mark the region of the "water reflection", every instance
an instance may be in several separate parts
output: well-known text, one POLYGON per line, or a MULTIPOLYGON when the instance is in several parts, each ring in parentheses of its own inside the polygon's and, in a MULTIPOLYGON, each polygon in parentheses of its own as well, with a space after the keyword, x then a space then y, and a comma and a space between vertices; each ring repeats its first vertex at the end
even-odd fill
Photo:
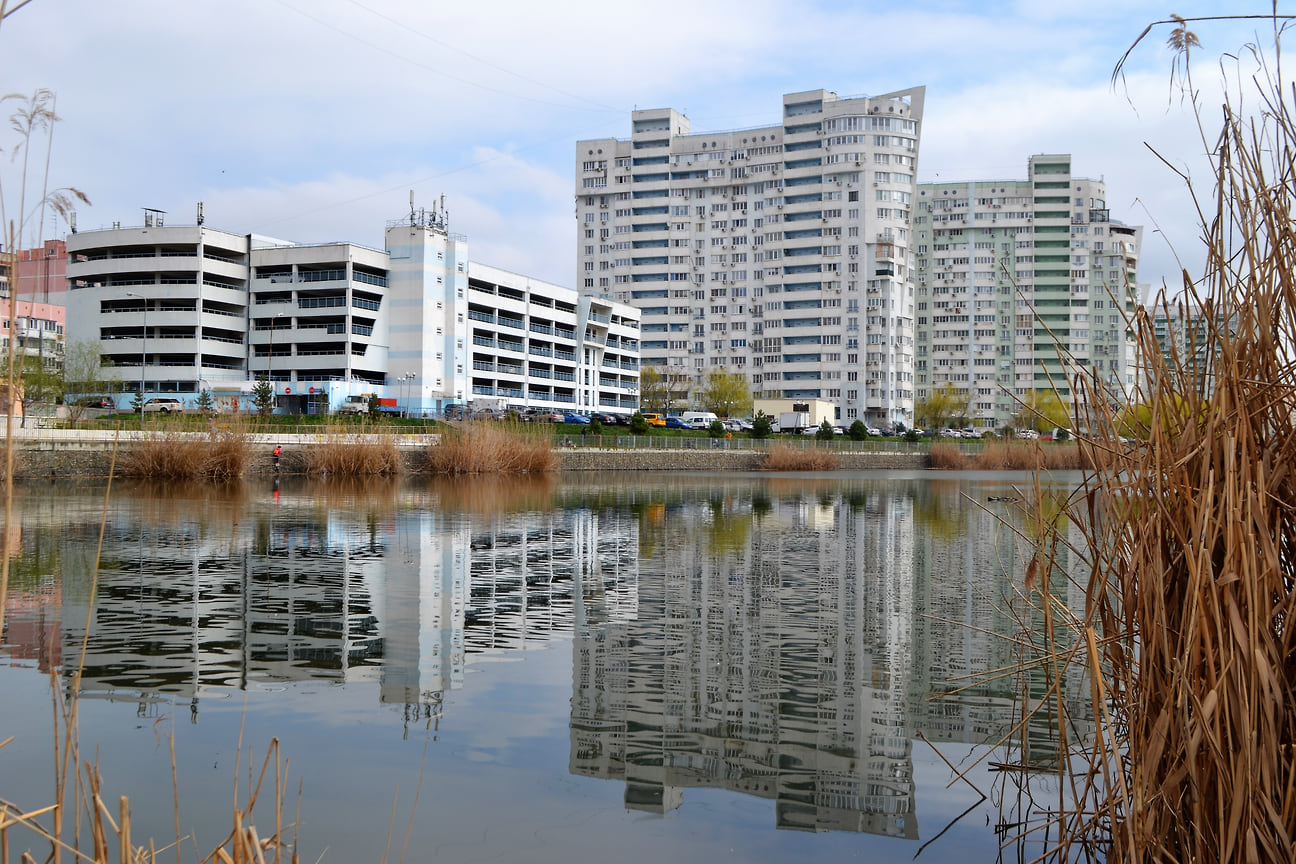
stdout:
MULTIPOLYGON (((5 644, 9 657, 64 671, 84 646, 82 697, 134 701, 147 714, 161 699, 184 699, 198 724, 204 699, 280 682, 313 681, 375 685, 377 700, 403 723, 440 716, 475 656, 515 656, 535 642, 572 639, 569 772, 624 784, 625 807, 655 814, 680 808, 689 788, 711 787, 772 800, 777 828, 920 837, 913 761, 919 733, 934 742, 992 743, 1013 727, 1013 682, 986 673, 1015 663, 1013 628, 1024 567, 1017 533, 1028 522, 1019 491, 994 478, 891 475, 813 480, 750 477, 588 478, 570 486, 551 481, 326 484, 289 480, 273 486, 190 487, 120 486, 107 500, 94 488, 25 489, 15 510, 23 546, 7 606, 5 644), (103 542, 98 575, 92 565, 102 525, 103 542)), ((1032 724, 1017 736, 1043 763, 1050 759, 1048 737, 1032 724)), ((1079 611, 1084 596, 1066 580, 1065 567, 1054 576, 1058 603, 1079 611)), ((1063 687, 1065 706, 1084 728, 1087 710, 1080 681, 1063 687)))

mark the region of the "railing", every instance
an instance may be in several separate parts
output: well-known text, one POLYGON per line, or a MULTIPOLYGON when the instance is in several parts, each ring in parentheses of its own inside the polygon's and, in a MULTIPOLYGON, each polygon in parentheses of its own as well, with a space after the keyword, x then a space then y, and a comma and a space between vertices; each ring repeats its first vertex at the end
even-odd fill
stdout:
POLYGON ((336 297, 308 297, 298 298, 297 303, 298 307, 302 309, 342 307, 346 305, 345 297, 338 296, 336 297))

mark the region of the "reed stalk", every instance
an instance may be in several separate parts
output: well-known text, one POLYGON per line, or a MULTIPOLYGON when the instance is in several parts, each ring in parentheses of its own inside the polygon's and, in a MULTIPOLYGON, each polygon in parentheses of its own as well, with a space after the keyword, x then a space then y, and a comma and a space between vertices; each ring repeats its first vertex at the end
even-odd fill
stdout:
MULTIPOLYGON (((1241 94, 1228 97, 1219 134, 1202 132, 1214 165, 1213 190, 1201 197, 1188 184, 1202 216, 1208 268, 1199 281, 1184 272, 1181 297, 1157 296, 1159 307, 1201 308, 1201 315, 1184 319, 1176 344, 1165 351, 1145 310, 1130 320, 1144 365, 1133 393, 1110 393, 1098 380, 1082 379, 1092 435, 1080 443, 1090 467, 1062 517, 1027 543, 1033 551, 1022 596, 1030 601, 1024 633, 1031 634, 1025 662, 1051 670, 1042 690, 1023 694, 1023 714, 1042 720, 1046 705, 1057 751, 1055 786, 1046 799, 1026 781, 1027 809, 1003 824, 1006 842, 1043 838, 1045 859, 1138 862, 1272 862, 1296 860, 1296 519, 1296 184, 1296 119, 1292 114, 1293 87, 1258 49, 1242 53, 1248 67, 1233 84, 1256 89, 1243 113, 1241 94), (1066 615, 1047 587, 1064 568, 1065 549, 1083 554, 1087 573, 1083 615, 1066 615), (1077 668, 1087 674, 1092 720, 1082 740, 1060 701, 1061 680, 1077 668), (1133 424, 1143 441, 1129 448, 1118 437, 1133 424)), ((1170 44, 1180 48, 1176 68, 1191 93, 1187 48, 1197 42, 1181 18, 1170 44)))

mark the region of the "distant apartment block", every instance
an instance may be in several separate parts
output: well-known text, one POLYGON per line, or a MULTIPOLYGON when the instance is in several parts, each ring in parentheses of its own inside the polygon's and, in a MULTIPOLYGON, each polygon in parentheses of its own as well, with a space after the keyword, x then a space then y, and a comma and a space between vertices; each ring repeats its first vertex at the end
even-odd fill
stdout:
MULTIPOLYGON (((1217 351, 1223 337, 1234 333, 1238 323, 1237 312, 1208 311, 1195 301, 1181 296, 1169 299, 1163 303, 1149 303, 1146 309, 1163 359, 1168 370, 1182 370, 1190 375, 1199 394, 1205 397, 1213 394, 1216 369, 1217 351)), ((1146 366, 1140 370, 1139 382, 1143 389, 1141 401, 1149 401, 1156 386, 1152 370, 1146 366)))
POLYGON ((443 213, 418 211, 388 224, 384 251, 349 243, 297 244, 255 235, 224 232, 200 224, 175 226, 147 217, 145 226, 70 234, 67 305, 70 337, 97 342, 121 392, 178 395, 190 404, 205 390, 227 404, 247 397, 256 379, 267 378, 275 385, 277 409, 292 413, 320 413, 339 406, 349 396, 374 395, 396 400, 399 408, 418 414, 439 413, 447 407, 489 397, 498 406, 631 412, 638 404, 639 312, 631 307, 469 260, 467 238, 449 232, 443 213))
POLYGON ((689 119, 671 108, 633 111, 631 137, 579 141, 576 146, 577 286, 584 296, 611 296, 642 312, 642 361, 664 374, 675 395, 688 400, 711 370, 721 369, 747 376, 756 399, 829 399, 840 420, 862 419, 874 426, 913 421, 914 293, 911 220, 925 87, 876 96, 842 98, 824 89, 784 95, 780 121, 757 129, 692 134, 689 119))
POLYGON ((1029 158, 1026 179, 920 183, 913 227, 917 266, 915 393, 919 403, 948 384, 968 401, 968 415, 976 427, 991 429, 1008 424, 1019 411, 1022 399, 1032 390, 1055 390, 1069 405, 1079 398, 1078 376, 1092 377, 1118 393, 1133 387, 1136 370, 1135 342, 1127 324, 1138 305, 1137 268, 1143 230, 1111 219, 1104 181, 1074 176, 1070 155, 1039 155, 1029 158))

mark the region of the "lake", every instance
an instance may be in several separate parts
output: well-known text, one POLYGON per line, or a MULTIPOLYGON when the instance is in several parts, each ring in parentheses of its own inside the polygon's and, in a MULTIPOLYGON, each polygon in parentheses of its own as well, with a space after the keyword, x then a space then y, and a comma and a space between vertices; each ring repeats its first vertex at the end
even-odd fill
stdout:
MULTIPOLYGON (((186 861, 203 856, 229 833, 233 800, 244 801, 274 739, 288 765, 280 786, 302 861, 533 862, 895 861, 996 860, 998 809, 980 799, 999 785, 992 746, 1013 727, 1015 679, 988 673, 1016 663, 1013 641, 1028 550, 1018 534, 1037 512, 1030 474, 838 473, 822 475, 603 475, 513 480, 320 482, 295 479, 210 486, 31 484, 17 488, 9 535, 12 546, 0 686, 0 778, 0 797, 30 808, 53 803, 52 688, 70 694, 80 668, 79 731, 83 759, 99 761, 106 801, 129 795, 135 842, 174 840, 173 748, 186 861)), ((1042 765, 1051 759, 1049 737, 1032 725, 1013 740, 1042 765)), ((273 832, 274 762, 255 811, 261 837, 273 832)), ((1053 588, 1068 609, 1083 609, 1083 591, 1062 577, 1053 588)), ((1044 495, 1067 495, 1080 477, 1065 473, 1046 484, 1044 495)), ((1067 704, 1083 725, 1085 688, 1070 681, 1067 704)))

